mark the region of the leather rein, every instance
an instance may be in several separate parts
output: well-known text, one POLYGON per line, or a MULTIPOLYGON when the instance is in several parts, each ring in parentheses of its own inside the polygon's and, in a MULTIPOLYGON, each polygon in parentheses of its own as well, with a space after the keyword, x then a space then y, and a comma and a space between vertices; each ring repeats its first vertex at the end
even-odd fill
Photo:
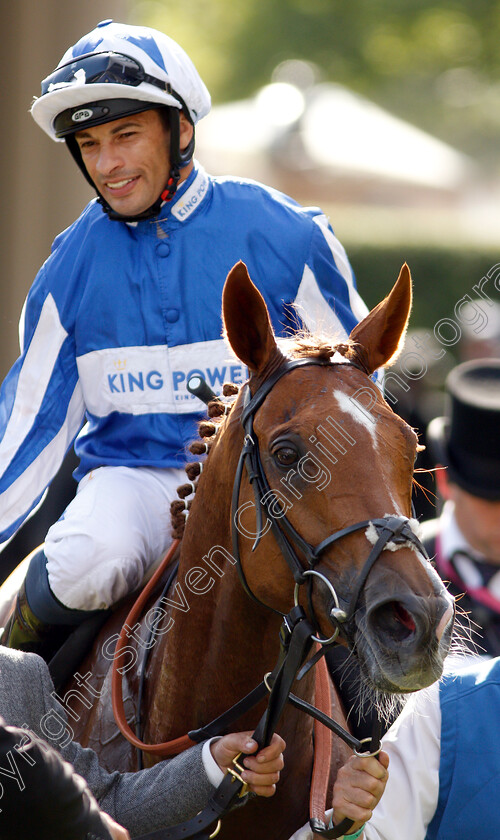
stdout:
MULTIPOLYGON (((121 652, 127 643, 128 631, 134 624, 172 557, 179 541, 174 542, 167 556, 139 597, 128 616, 116 647, 112 677, 112 700, 115 719, 122 734, 138 749, 162 757, 176 754, 201 741, 220 734, 243 714, 269 695, 267 708, 253 735, 260 748, 269 745, 287 702, 307 713, 318 723, 341 738, 356 752, 366 755, 366 746, 329 716, 330 701, 325 689, 326 666, 321 657, 354 617, 362 591, 372 567, 388 543, 412 543, 426 557, 426 551, 414 533, 407 517, 391 516, 362 521, 336 531, 314 546, 305 541, 278 507, 262 466, 258 441, 253 426, 254 416, 276 383, 292 369, 314 365, 337 367, 331 360, 304 358, 287 361, 252 394, 246 384, 241 420, 245 435, 233 486, 231 519, 233 555, 241 583, 249 597, 271 610, 278 611, 260 601, 250 588, 242 568, 237 523, 238 504, 244 468, 254 491, 258 531, 252 550, 256 548, 263 534, 270 528, 295 580, 294 606, 287 615, 279 612, 283 619, 280 632, 280 653, 275 667, 254 690, 209 724, 184 736, 162 744, 147 745, 138 738, 126 722, 118 663, 121 652), (315 568, 324 551, 337 541, 371 525, 375 526, 377 538, 360 573, 346 609, 342 609, 331 581, 315 568), (332 605, 329 615, 335 630, 329 638, 320 637, 297 599, 301 585, 309 583, 309 604, 312 621, 317 625, 312 608, 311 591, 314 577, 318 577, 330 592, 332 605), (323 710, 318 709, 290 693, 293 683, 319 662, 320 675, 317 679, 317 694, 321 695, 323 710), (266 531, 262 531, 262 512, 267 518, 266 531), (308 659, 314 644, 316 648, 314 655, 308 659)), ((248 790, 241 777, 242 768, 236 759, 203 811, 185 823, 144 835, 138 840, 176 840, 193 837, 203 840, 215 837, 220 827, 220 820, 248 790)), ((310 824, 314 833, 329 840, 343 836, 354 824, 347 817, 337 826, 327 827, 324 821, 327 780, 323 779, 324 796, 319 797, 314 788, 311 793, 312 814, 310 824)), ((377 756, 380 749, 380 724, 375 724, 370 742, 369 753, 377 756)), ((203 382, 199 388, 187 388, 206 402, 216 397, 203 382)), ((313 770, 313 779, 326 775, 324 769, 331 759, 322 747, 322 772, 313 770)))

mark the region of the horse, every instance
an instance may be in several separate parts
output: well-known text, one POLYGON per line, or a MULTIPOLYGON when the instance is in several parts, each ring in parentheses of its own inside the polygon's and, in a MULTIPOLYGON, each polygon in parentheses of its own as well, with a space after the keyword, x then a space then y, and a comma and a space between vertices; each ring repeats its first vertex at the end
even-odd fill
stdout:
MULTIPOLYGON (((357 659, 365 690, 380 698, 404 695, 429 685, 440 678, 451 641, 454 613, 453 602, 417 541, 411 507, 413 469, 417 448, 417 435, 387 404, 373 374, 394 359, 401 347, 411 309, 411 276, 405 264, 391 292, 353 330, 347 342, 299 334, 277 342, 264 300, 240 262, 230 271, 223 290, 223 323, 228 345, 249 370, 249 382, 232 396, 213 401, 219 416, 203 423, 192 451, 209 453, 188 475, 199 473, 179 547, 179 566, 168 592, 157 587, 146 604, 142 618, 128 630, 128 641, 121 653, 124 705, 129 723, 141 713, 143 742, 152 745, 178 738, 212 720, 253 689, 276 664, 282 618, 296 603, 311 620, 317 650, 326 642, 346 645, 357 659), (381 536, 388 522, 401 524, 400 536, 381 536), (246 471, 241 453, 252 444, 253 460, 246 471), (148 640, 154 623, 154 644, 148 640)), ((235 809, 223 819, 219 838, 285 840, 307 820, 313 751, 312 721, 288 704, 277 727, 286 742, 285 765, 275 796, 270 799, 253 798, 245 807, 235 809)), ((77 740, 96 750, 107 769, 137 770, 137 750, 118 732, 111 709, 111 659, 118 632, 130 602, 107 621, 75 679, 62 692, 77 740), (86 674, 87 695, 82 694, 82 674, 86 674)), ((293 686, 297 697, 314 704, 315 682, 312 668, 293 686)), ((329 789, 351 749, 339 740, 330 764, 329 789)), ((232 729, 254 729, 266 704, 262 700, 257 707, 245 712, 232 729)), ((331 715, 347 728, 346 713, 334 692, 331 715)), ((145 753, 144 760, 149 766, 160 757, 145 753)))

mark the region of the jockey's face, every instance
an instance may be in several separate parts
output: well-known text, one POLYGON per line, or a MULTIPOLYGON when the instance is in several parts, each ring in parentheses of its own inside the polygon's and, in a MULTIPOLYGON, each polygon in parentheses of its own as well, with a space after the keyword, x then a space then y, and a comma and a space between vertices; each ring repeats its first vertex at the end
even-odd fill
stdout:
MULTIPOLYGON (((86 168, 98 191, 116 213, 127 216, 136 216, 148 209, 158 198, 166 186, 169 175, 170 163, 168 152, 169 144, 169 132, 158 110, 149 110, 77 132, 75 136, 86 168)), ((181 147, 187 145, 192 127, 181 114, 181 147)), ((181 170, 181 180, 185 179, 192 168, 192 163, 181 170)))

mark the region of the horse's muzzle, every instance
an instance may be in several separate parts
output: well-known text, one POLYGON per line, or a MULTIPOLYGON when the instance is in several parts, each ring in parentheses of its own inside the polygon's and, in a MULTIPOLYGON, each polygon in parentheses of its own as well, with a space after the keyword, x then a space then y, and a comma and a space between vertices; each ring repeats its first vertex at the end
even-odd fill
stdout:
POLYGON ((441 592, 430 597, 418 596, 411 591, 398 598, 386 596, 367 604, 364 619, 358 629, 357 647, 375 685, 383 690, 412 691, 428 686, 441 676, 445 658, 449 650, 454 624, 455 609, 453 597, 444 588, 441 592))

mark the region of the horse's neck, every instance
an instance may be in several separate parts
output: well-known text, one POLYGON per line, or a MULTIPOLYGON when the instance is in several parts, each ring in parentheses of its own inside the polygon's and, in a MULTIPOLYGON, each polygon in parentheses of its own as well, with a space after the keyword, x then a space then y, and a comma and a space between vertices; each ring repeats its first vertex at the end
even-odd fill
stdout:
MULTIPOLYGON (((206 723, 243 696, 262 680, 263 674, 274 666, 279 650, 279 619, 250 600, 242 588, 234 565, 223 556, 225 551, 229 557, 229 549, 219 545, 216 552, 209 553, 212 546, 203 546, 197 541, 202 553, 196 552, 191 564, 182 558, 175 592, 170 592, 170 600, 180 605, 170 610, 171 628, 162 641, 162 648, 155 652, 155 658, 161 659, 161 668, 156 668, 158 682, 153 703, 157 708, 157 726, 162 727, 165 720, 170 722, 169 730, 179 731, 206 723), (194 594, 190 583, 199 575, 199 589, 210 587, 207 592, 194 594), (213 570, 217 567, 222 574, 213 570)), ((153 708, 152 726, 156 716, 153 708)))
MULTIPOLYGON (((204 724, 224 711, 260 683, 266 673, 274 668, 279 654, 280 616, 251 599, 241 586, 231 545, 231 503, 234 477, 244 437, 236 411, 210 453, 209 464, 200 479, 182 542, 176 591, 169 596, 175 603, 170 612, 171 627, 154 653, 156 663, 154 684, 151 688, 152 706, 150 718, 158 736, 174 737, 189 729, 204 724)), ((306 679, 300 683, 299 691, 310 699, 314 690, 312 682, 306 679)))
POLYGON ((170 628, 154 651, 156 673, 152 714, 160 728, 167 718, 172 724, 172 711, 176 729, 189 728, 207 721, 252 689, 261 681, 264 673, 273 668, 279 651, 279 617, 251 600, 241 586, 231 548, 230 519, 232 484, 239 446, 231 446, 229 456, 217 457, 218 453, 211 453, 211 474, 202 476, 181 545, 181 554, 175 591, 169 593, 170 628))

